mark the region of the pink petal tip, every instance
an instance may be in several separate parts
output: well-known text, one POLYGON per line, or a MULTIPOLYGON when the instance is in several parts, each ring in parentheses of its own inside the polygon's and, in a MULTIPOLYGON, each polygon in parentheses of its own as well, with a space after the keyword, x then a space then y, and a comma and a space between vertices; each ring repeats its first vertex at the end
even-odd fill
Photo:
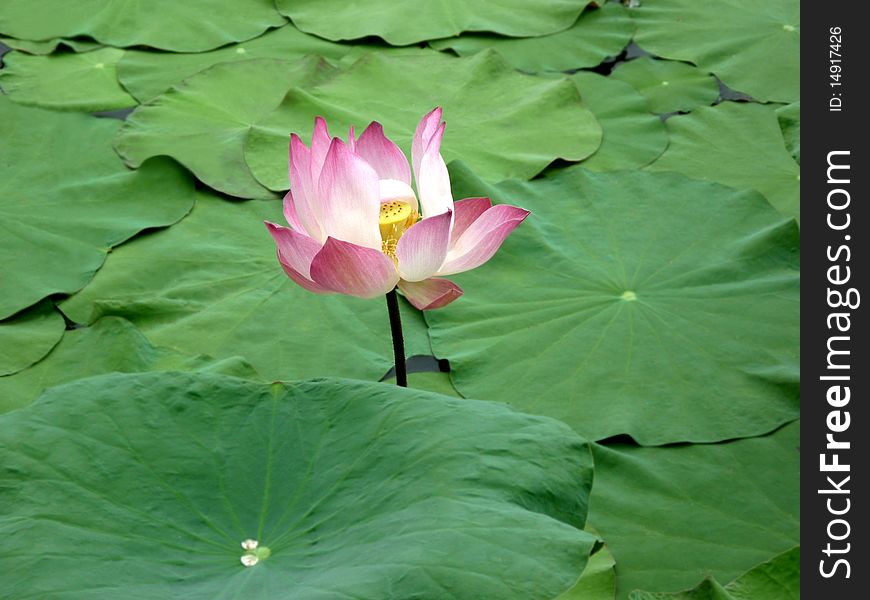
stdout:
POLYGON ((463 293, 462 289, 455 283, 446 279, 438 278, 432 278, 419 282, 400 281, 398 285, 409 302, 420 310, 431 310, 444 307, 460 297, 463 293))

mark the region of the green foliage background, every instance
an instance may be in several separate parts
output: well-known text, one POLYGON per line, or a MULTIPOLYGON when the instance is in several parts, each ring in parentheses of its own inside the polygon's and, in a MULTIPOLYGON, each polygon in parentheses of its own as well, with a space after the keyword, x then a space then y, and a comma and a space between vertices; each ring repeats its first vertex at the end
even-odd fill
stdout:
POLYGON ((602 600, 799 599, 799 294, 800 188, 799 1, 696 0, 466 2, 241 0, 137 3, 131 0, 8 0, 0 4, 0 40, 7 49, 0 74, 0 501, 0 534, 16 542, 0 549, 2 598, 192 598, 602 600), (467 294, 444 309, 423 314, 402 302, 407 352, 424 370, 410 374, 411 391, 391 386, 392 354, 383 302, 309 294, 285 278, 262 220, 281 220, 289 132, 309 139, 315 115, 325 116, 334 136, 377 119, 408 154, 416 120, 436 105, 444 106, 445 142, 454 198, 481 196, 527 208, 532 214, 487 265, 455 278, 467 294), (267 548, 251 568, 241 564, 246 537, 267 548))

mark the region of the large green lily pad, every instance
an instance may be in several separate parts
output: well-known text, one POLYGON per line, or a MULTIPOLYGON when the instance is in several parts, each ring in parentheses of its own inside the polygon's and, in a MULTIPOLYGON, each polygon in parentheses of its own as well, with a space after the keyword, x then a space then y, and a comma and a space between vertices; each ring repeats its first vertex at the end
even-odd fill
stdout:
MULTIPOLYGON (((629 445, 595 446, 595 484, 589 520, 607 542, 616 560, 617 598, 625 598, 635 589, 663 592, 676 592, 691 587, 709 575, 720 581, 730 581, 749 569, 799 544, 800 520, 799 483, 799 425, 796 421, 767 436, 712 445, 698 445, 661 448, 640 448, 629 445)), ((763 600, 788 596, 748 595, 745 600, 763 600)))
POLYGON ((122 47, 142 45, 174 51, 194 52, 208 50, 230 43, 254 38, 270 28, 282 25, 287 21, 276 12, 273 0, 237 0, 233 2, 214 2, 210 0, 150 0, 146 3, 136 0, 39 0, 5 0, 0 7, 0 33, 25 40, 48 40, 55 38, 86 36, 108 45, 122 47))
POLYGON ((395 45, 407 45, 423 41, 454 36, 466 31, 488 31, 515 37, 529 37, 550 34, 570 27, 591 0, 479 0, 475 2, 460 0, 446 0, 439 2, 418 2, 414 0, 362 0, 354 3, 341 0, 275 0, 279 11, 290 18, 297 27, 306 32, 332 40, 345 40, 378 36, 395 45))
POLYGON ((696 108, 691 114, 673 116, 666 121, 671 141, 665 153, 647 168, 657 171, 677 171, 696 179, 713 181, 738 188, 754 189, 762 193, 781 214, 800 220, 800 169, 786 149, 774 109, 754 103, 725 102, 716 106, 696 108))
MULTIPOLYGON (((17 373, 0 378, 0 413, 19 408, 31 403, 47 388, 90 376, 118 372, 136 372, 182 370, 199 370, 222 373, 251 379, 259 376, 245 361, 235 357, 217 361, 207 356, 188 357, 170 349, 155 347, 129 322, 121 318, 109 316, 98 320, 91 326, 63 331, 63 319, 59 316, 61 329, 52 345, 57 344, 44 359, 17 373)), ((26 347, 22 339, 19 348, 26 347)))
POLYGON ((578 72, 570 78, 576 85, 586 106, 590 109, 599 121, 603 130, 602 143, 596 152, 582 163, 588 169, 599 171, 640 168, 649 164, 659 157, 668 145, 668 135, 664 124, 659 117, 651 113, 645 99, 628 84, 590 72, 578 72))
MULTIPOLYGON (((274 244, 262 221, 282 222, 281 201, 230 202, 202 193, 190 215, 172 228, 135 240, 116 250, 91 284, 61 305, 64 313, 77 322, 92 323, 105 314, 123 317, 135 324, 153 344, 175 349, 189 357, 207 354, 218 359, 242 356, 267 380, 322 376, 343 376, 378 381, 394 364, 386 300, 317 295, 298 287, 284 273, 276 257, 274 244)), ((427 331, 420 312, 402 301, 407 356, 431 354, 427 331)))
MULTIPOLYGON (((0 322, 0 376, 6 376, 22 370, 43 358, 60 340, 63 335, 65 326, 63 318, 50 301, 44 301, 14 317, 0 322)), ((2 410, 3 394, 0 392, 0 410, 2 410)), ((5 378, 0 377, 0 383, 5 378)))
POLYGON ((732 582, 724 586, 710 576, 690 591, 672 593, 655 593, 640 591, 631 592, 629 600, 800 600, 800 547, 798 546, 752 569, 732 582))
POLYGON ((787 149, 798 164, 800 164, 800 101, 792 104, 776 109, 776 114, 783 136, 787 149))
POLYGON ((759 194, 688 179, 676 173, 617 172, 596 174, 574 166, 530 182, 507 181, 489 188, 462 165, 453 165, 451 173, 459 197, 471 191, 526 208, 532 213, 487 265, 454 277, 466 293, 451 309, 426 313, 435 356, 450 360, 452 381, 462 396, 506 401, 522 410, 560 418, 592 440, 626 433, 642 444, 656 445, 682 441, 709 442, 766 433, 799 415, 799 230, 793 221, 783 219, 759 194))
MULTIPOLYGON (((150 157, 161 155, 170 156, 192 171, 198 178, 211 187, 225 193, 242 198, 263 198, 271 194, 254 179, 245 163, 243 151, 244 140, 252 124, 277 106, 291 85, 308 85, 329 72, 333 68, 316 56, 298 61, 264 59, 218 64, 196 75, 134 111, 119 132, 114 147, 130 166, 137 167, 150 157)), ((276 158, 287 168, 289 132, 276 158)))
POLYGON ((70 113, 61 113, 18 105, 0 96, 0 121, 3 125, 3 142, 15 152, 5 152, 0 160, 0 258, 4 262, 0 274, 0 320, 54 293, 72 293, 86 284, 100 266, 110 248, 144 229, 172 224, 189 211, 193 201, 193 184, 185 171, 167 159, 149 162, 136 172, 129 172, 111 149, 111 140, 120 125, 120 121, 70 113))
POLYGON ((117 80, 116 65, 125 51, 115 48, 104 48, 82 53, 66 53, 44 56, 35 56, 20 52, 13 52, 4 56, 4 67, 0 72, 0 85, 10 99, 18 103, 62 110, 106 111, 135 106, 138 102, 121 87, 117 80))
POLYGON ((696 0, 652 0, 644 2, 632 12, 637 24, 636 42, 646 50, 661 57, 691 62, 715 74, 730 87, 764 101, 793 102, 800 98, 800 3, 793 0, 728 0, 713 2, 700 2, 696 0))
POLYGON ((308 54, 316 54, 328 59, 338 60, 355 47, 327 41, 304 33, 289 24, 254 39, 205 52, 169 54, 138 50, 128 50, 118 65, 118 76, 122 85, 141 102, 149 101, 181 81, 216 64, 228 62, 238 62, 256 59, 274 59, 291 60, 301 58, 308 54))
POLYGON ((655 113, 687 112, 698 106, 711 105, 719 98, 720 92, 718 83, 710 74, 689 64, 677 61, 658 60, 644 56, 622 63, 613 70, 611 77, 628 83, 640 92, 648 101, 650 110, 655 113))
POLYGON ((596 539, 581 529, 593 472, 588 444, 559 422, 512 412, 503 405, 454 399, 384 384, 334 380, 269 385, 223 376, 177 373, 99 376, 52 389, 30 407, 4 415, 0 429, 0 501, 7 508, 0 517, 0 532, 16 546, 0 556, 0 596, 22 598, 93 598, 117 598, 119 593, 142 600, 184 596, 193 600, 237 597, 306 600, 346 597, 449 600, 491 598, 549 600, 575 581, 596 539), (246 562, 241 544, 248 539, 258 542, 246 562))
POLYGON ((421 117, 436 106, 443 106, 447 129, 441 151, 446 161, 461 157, 484 178, 499 180, 509 177, 531 178, 555 159, 580 160, 595 152, 601 142, 601 128, 591 113, 581 104, 577 90, 566 80, 541 79, 518 73, 494 52, 484 52, 467 59, 457 58, 434 52, 429 55, 400 57, 378 54, 364 56, 348 69, 312 88, 293 88, 277 109, 256 124, 248 135, 245 156, 252 173, 263 185, 273 190, 286 190, 289 186, 287 165, 287 138, 292 131, 309 137, 316 115, 325 117, 333 135, 345 135, 351 124, 361 131, 371 120, 382 122, 388 136, 401 146, 410 157, 412 136, 421 117))
POLYGON ((451 50, 461 56, 469 56, 487 49, 493 49, 503 56, 507 61, 518 69, 529 72, 558 71, 595 67, 607 58, 619 55, 631 40, 635 27, 626 8, 616 3, 607 3, 599 8, 585 10, 573 25, 567 29, 549 35, 527 38, 514 38, 481 33, 469 33, 458 37, 432 41, 429 45, 440 50, 451 50))

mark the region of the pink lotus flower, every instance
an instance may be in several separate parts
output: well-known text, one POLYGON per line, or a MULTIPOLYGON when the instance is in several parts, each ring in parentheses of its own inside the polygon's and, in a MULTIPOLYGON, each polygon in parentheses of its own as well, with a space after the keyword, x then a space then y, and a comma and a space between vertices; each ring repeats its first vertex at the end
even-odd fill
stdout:
POLYGON ((291 135, 289 164, 291 189, 284 198, 284 214, 290 228, 265 222, 277 245, 278 258, 287 275, 303 288, 316 293, 339 293, 368 298, 386 294, 397 286, 414 306, 425 311, 445 306, 463 294, 459 285, 441 277, 469 270, 489 261, 507 236, 528 216, 529 211, 510 205, 493 205, 488 198, 468 198, 453 203, 448 172, 439 151, 444 128, 439 107, 422 118, 415 132, 412 148, 412 162, 418 195, 411 187, 411 167, 400 148, 386 137, 380 124, 373 121, 356 140, 352 128, 347 143, 338 138, 330 138, 324 119, 317 117, 310 150, 295 133, 291 135))

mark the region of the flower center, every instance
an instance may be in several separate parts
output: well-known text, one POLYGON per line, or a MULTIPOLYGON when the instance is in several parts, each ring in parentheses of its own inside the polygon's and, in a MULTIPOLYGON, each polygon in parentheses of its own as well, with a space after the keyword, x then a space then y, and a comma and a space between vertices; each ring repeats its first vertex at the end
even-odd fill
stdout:
POLYGON ((419 213, 413 209, 409 203, 403 201, 395 200, 381 204, 379 222, 379 227, 382 239, 382 252, 395 261, 396 257, 395 253, 397 244, 402 235, 419 220, 419 213))

